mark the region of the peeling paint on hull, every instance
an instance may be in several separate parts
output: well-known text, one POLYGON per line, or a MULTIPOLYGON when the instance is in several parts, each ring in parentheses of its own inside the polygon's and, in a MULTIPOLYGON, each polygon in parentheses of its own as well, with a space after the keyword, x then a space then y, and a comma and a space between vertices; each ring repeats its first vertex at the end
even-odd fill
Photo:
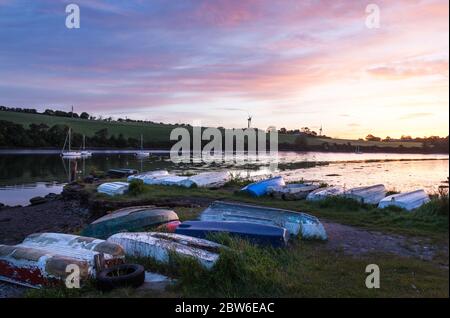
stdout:
POLYGON ((150 257, 161 262, 168 262, 170 253, 174 253, 184 257, 190 257, 196 259, 201 264, 207 268, 211 268, 215 264, 219 257, 219 250, 224 247, 219 244, 205 240, 183 235, 170 233, 148 232, 142 232, 138 233, 118 233, 108 238, 108 242, 116 243, 122 246, 127 256, 138 257, 150 257))
POLYGON ((105 267, 124 262, 124 254, 123 250, 119 245, 101 240, 73 235, 54 233, 31 234, 20 244, 12 246, 0 245, 0 280, 31 287, 36 287, 49 286, 61 283, 65 280, 68 274, 66 271, 67 266, 72 264, 77 265, 80 270, 80 282, 96 276, 96 256, 103 258, 105 267))

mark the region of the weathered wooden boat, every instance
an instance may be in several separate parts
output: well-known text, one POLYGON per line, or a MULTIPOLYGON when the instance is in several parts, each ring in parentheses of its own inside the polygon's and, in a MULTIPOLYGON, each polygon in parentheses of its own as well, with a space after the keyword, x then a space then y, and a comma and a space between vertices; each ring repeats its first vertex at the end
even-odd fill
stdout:
POLYGON ((251 241, 253 243, 263 245, 270 245, 275 247, 286 246, 289 236, 289 235, 286 229, 278 226, 246 222, 224 221, 187 221, 181 223, 176 229, 175 233, 205 239, 212 235, 223 233, 251 241))
POLYGON ((270 187, 285 186, 285 182, 283 178, 284 177, 278 176, 277 177, 271 178, 256 182, 250 184, 241 189, 241 191, 245 191, 252 195, 257 197, 262 196, 267 194, 267 188, 270 187))
POLYGON ((121 195, 128 191, 129 185, 129 183, 125 182, 107 182, 109 183, 104 183, 98 186, 97 191, 97 192, 105 194, 110 196, 121 195))
POLYGON ((218 188, 223 186, 230 180, 230 176, 229 172, 225 171, 220 171, 218 172, 205 172, 189 177, 189 180, 193 182, 197 187, 214 188, 218 188))
POLYGON ((29 235, 22 243, 12 246, 4 245, 0 245, 0 280, 31 287, 41 287, 64 283, 73 268, 69 267, 76 265, 80 271, 80 281, 81 283, 90 278, 95 278, 98 271, 114 265, 123 263, 125 255, 121 246, 114 243, 92 238, 66 234, 54 233, 42 233, 29 235))
POLYGON ((323 200, 329 197, 337 196, 341 196, 344 195, 344 188, 340 186, 331 186, 333 187, 320 188, 311 192, 307 195, 306 200, 311 201, 318 201, 323 200))
POLYGON ((363 187, 359 187, 348 190, 344 193, 345 197, 350 198, 362 203, 369 204, 378 204, 386 195, 386 190, 384 184, 378 184, 373 186, 363 187))
POLYGON ((319 185, 309 184, 303 184, 288 184, 284 186, 279 186, 271 187, 273 186, 267 188, 267 193, 272 196, 278 198, 286 200, 301 200, 306 198, 309 193, 319 188, 319 185))
POLYGON ((404 209, 410 211, 420 207, 425 204, 431 201, 427 193, 423 190, 417 190, 415 191, 391 195, 382 199, 377 207, 381 208, 385 208, 391 206, 396 206, 404 209))
POLYGON ((145 172, 141 174, 135 174, 128 176, 128 180, 127 181, 129 182, 135 179, 139 179, 143 181, 146 184, 150 183, 147 181, 150 180, 154 179, 158 177, 164 176, 168 176, 169 174, 167 170, 154 170, 156 171, 151 171, 145 172))
POLYGON ((312 239, 327 240, 327 235, 325 229, 319 220, 315 217, 305 213, 266 207, 237 203, 219 201, 215 201, 205 210, 200 214, 200 221, 230 221, 245 222, 283 227, 288 231, 288 233, 295 236, 300 234, 303 239, 312 239))
POLYGON ((144 232, 140 233, 118 233, 108 238, 108 241, 122 246, 125 252, 126 256, 137 257, 149 257, 161 262, 169 262, 170 253, 174 253, 181 256, 194 258, 201 264, 207 268, 211 268, 215 264, 219 257, 219 250, 224 247, 219 244, 202 239, 173 233, 151 232, 144 232))
POLYGON ((106 238, 114 234, 121 232, 130 232, 149 229, 170 222, 179 220, 177 215, 174 211, 165 209, 157 208, 153 206, 139 206, 137 207, 130 207, 117 210, 96 220, 86 227, 82 232, 83 235, 93 237, 102 238, 106 238))
POLYGON ((118 168, 116 169, 110 169, 107 171, 107 175, 110 177, 115 178, 124 178, 138 173, 139 172, 135 169, 122 168, 118 168))

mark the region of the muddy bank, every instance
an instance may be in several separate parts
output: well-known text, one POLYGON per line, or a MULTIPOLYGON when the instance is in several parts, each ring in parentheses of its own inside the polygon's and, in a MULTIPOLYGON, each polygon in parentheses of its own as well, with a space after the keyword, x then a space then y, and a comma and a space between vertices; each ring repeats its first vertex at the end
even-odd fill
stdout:
POLYGON ((52 232, 75 233, 87 224, 89 217, 89 210, 81 205, 79 201, 73 200, 64 200, 60 199, 36 205, 23 207, 5 207, 0 210, 0 244, 15 244, 20 242, 28 235, 39 232, 52 232))

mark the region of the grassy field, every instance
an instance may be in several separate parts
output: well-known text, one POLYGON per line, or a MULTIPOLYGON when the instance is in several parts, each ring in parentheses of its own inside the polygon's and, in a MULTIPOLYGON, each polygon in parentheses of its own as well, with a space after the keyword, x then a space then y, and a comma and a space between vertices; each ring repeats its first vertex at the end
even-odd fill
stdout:
MULTIPOLYGON (((330 145, 334 144, 341 145, 347 145, 365 147, 369 147, 373 146, 380 147, 397 148, 401 146, 405 148, 422 148, 422 142, 382 142, 372 141, 358 140, 342 139, 334 138, 330 139, 326 138, 314 137, 316 138, 308 138, 307 141, 308 145, 313 146, 318 146, 327 143, 330 145)), ((279 143, 285 143, 294 144, 297 136, 293 135, 279 135, 279 143)))
MULTIPOLYGON (((206 270, 193 260, 182 258, 172 255, 168 264, 163 264, 150 259, 129 259, 127 261, 142 264, 147 270, 160 273, 176 279, 176 284, 163 291, 120 289, 107 293, 99 292, 91 282, 79 290, 70 290, 63 288, 50 288, 29 291, 25 297, 449 297, 448 283, 449 279, 448 269, 433 262, 381 252, 373 252, 362 255, 349 255, 337 250, 329 250, 324 242, 304 241, 294 238, 287 248, 279 249, 255 246, 245 241, 224 236, 210 238, 232 248, 222 250, 220 260, 210 271, 206 270), (368 264, 377 264, 381 270, 381 289, 369 289, 365 287, 366 274, 365 269, 368 264)), ((427 238, 438 244, 448 244, 448 197, 437 198, 416 212, 410 213, 397 209, 380 210, 354 201, 333 199, 319 203, 312 203, 304 201, 284 201, 268 197, 254 198, 235 191, 245 182, 241 180, 235 180, 223 188, 216 190, 146 185, 140 188, 140 193, 130 194, 112 198, 96 193, 93 185, 86 186, 91 199, 103 202, 126 202, 128 206, 145 202, 161 202, 169 198, 172 202, 180 202, 184 199, 217 199, 238 201, 308 212, 320 218, 357 226, 384 233, 427 238)), ((181 220, 195 219, 203 208, 182 206, 174 208, 181 220)), ((448 264, 448 254, 444 253, 437 258, 446 258, 442 262, 448 264)))
POLYGON ((64 288, 51 288, 29 291, 25 297, 177 297, 371 297, 448 297, 448 272, 423 261, 381 254, 373 254, 358 258, 330 252, 324 249, 320 243, 296 241, 285 249, 260 248, 239 240, 229 240, 227 243, 232 249, 222 251, 219 261, 209 272, 192 260, 172 257, 167 265, 147 259, 132 259, 128 261, 142 264, 147 270, 164 274, 177 279, 176 284, 165 291, 157 291, 126 289, 120 289, 107 293, 99 292, 92 283, 79 290, 71 290, 64 288), (366 274, 365 269, 367 265, 376 263, 382 271, 380 289, 368 289, 365 285, 366 274))
MULTIPOLYGON (((52 116, 36 114, 31 114, 15 112, 0 111, 0 119, 17 123, 27 127, 32 123, 37 124, 43 123, 49 126, 56 125, 70 125, 75 132, 88 136, 92 136, 96 131, 107 128, 110 135, 117 135, 122 134, 126 138, 130 137, 138 139, 142 133, 146 141, 163 142, 168 142, 171 130, 177 126, 173 125, 155 123, 154 124, 130 122, 117 122, 95 121, 52 116)), ((396 148, 401 145, 406 148, 413 148, 422 147, 422 143, 418 142, 373 142, 343 139, 327 139, 318 137, 316 138, 307 138, 307 144, 313 146, 318 146, 324 143, 342 145, 363 146, 392 147, 396 148)), ((295 144, 297 136, 293 135, 285 135, 279 134, 279 143, 295 144)))
POLYGON ((170 133, 175 126, 173 125, 130 122, 117 122, 95 121, 62 117, 14 112, 0 111, 0 119, 17 123, 27 127, 31 124, 37 124, 44 123, 50 127, 54 125, 70 125, 74 132, 91 136, 96 132, 102 129, 108 129, 108 133, 111 135, 113 134, 117 136, 122 133, 125 138, 131 137, 139 139, 141 134, 143 134, 144 140, 152 140, 156 142, 165 142, 169 141, 170 133))

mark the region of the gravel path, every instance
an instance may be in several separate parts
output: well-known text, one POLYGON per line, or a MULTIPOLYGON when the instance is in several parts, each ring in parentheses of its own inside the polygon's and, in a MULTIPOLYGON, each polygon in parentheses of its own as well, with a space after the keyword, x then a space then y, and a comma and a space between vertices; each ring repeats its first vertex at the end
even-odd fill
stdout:
POLYGON ((439 256, 439 260, 436 260, 439 266, 448 267, 448 261, 449 249, 448 244, 444 246, 437 245, 425 238, 407 237, 362 229, 351 226, 326 221, 322 221, 329 238, 326 244, 329 249, 341 250, 346 254, 356 256, 371 253, 388 253, 406 257, 411 257, 427 261, 435 261, 435 256, 439 256), (442 263, 442 259, 446 259, 446 263, 442 263))

